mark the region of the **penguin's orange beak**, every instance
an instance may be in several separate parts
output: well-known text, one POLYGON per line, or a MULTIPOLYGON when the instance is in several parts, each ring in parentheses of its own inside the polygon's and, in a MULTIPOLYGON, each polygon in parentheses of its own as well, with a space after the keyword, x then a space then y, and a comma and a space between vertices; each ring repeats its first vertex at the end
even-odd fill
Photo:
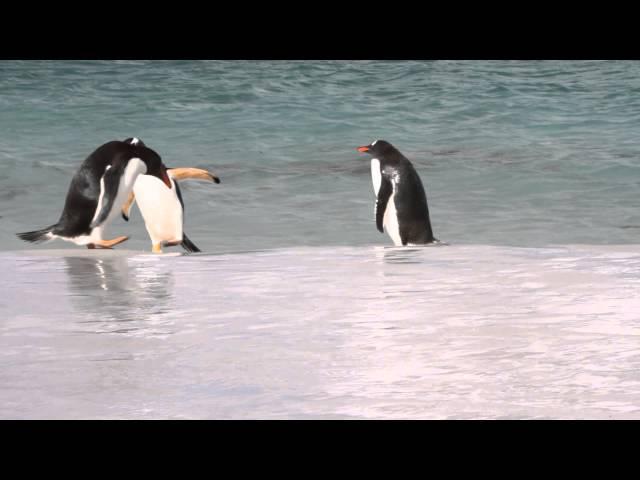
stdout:
POLYGON ((368 146, 361 146, 356 149, 360 152, 362 152, 364 153, 369 151, 370 149, 370 147, 368 146))

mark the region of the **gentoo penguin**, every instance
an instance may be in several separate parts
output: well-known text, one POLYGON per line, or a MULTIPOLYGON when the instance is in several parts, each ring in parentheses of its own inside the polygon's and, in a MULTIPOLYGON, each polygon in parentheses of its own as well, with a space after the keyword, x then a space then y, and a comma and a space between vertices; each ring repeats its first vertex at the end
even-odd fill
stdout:
POLYGON ((373 156, 371 163, 371 171, 373 187, 377 198, 374 211, 377 229, 382 233, 386 230, 396 246, 417 245, 439 242, 433 235, 424 187, 418 174, 410 161, 391 144, 383 140, 377 140, 369 145, 356 148, 360 152, 366 152, 373 156))
POLYGON ((170 193, 157 179, 148 175, 140 175, 136 181, 133 192, 129 196, 126 203, 122 207, 122 217, 128 221, 132 204, 137 200, 139 209, 143 217, 147 231, 152 242, 152 252, 157 253, 162 253, 162 246, 173 246, 180 245, 188 252, 200 252, 199 248, 189 239, 183 230, 184 220, 184 203, 179 186, 175 179, 198 178, 220 183, 219 178, 205 170, 190 168, 169 168, 167 172, 174 187, 170 193))
POLYGON ((123 236, 110 240, 104 240, 102 236, 105 227, 118 213, 121 206, 132 190, 137 177, 141 174, 147 174, 156 178, 163 183, 167 190, 172 188, 172 183, 166 172, 166 168, 158 154, 153 150, 143 145, 116 140, 103 144, 87 157, 73 177, 67 195, 63 211, 58 222, 41 230, 16 234, 23 240, 38 243, 58 238, 91 248, 109 248, 126 240, 129 237, 123 236))
MULTIPOLYGON (((145 226, 152 242, 152 252, 161 254, 163 245, 168 246, 180 245, 188 252, 200 252, 199 248, 187 237, 183 230, 184 218, 184 204, 180 189, 176 180, 180 179, 197 178, 220 183, 219 178, 205 170, 194 168, 168 168, 167 172, 172 186, 172 190, 167 190, 161 181, 151 175, 139 175, 135 183, 133 190, 122 207, 122 216, 127 222, 133 202, 137 200, 139 209, 145 222, 145 226)), ((136 144, 141 144, 140 140, 133 138, 128 138, 125 142, 136 144)))

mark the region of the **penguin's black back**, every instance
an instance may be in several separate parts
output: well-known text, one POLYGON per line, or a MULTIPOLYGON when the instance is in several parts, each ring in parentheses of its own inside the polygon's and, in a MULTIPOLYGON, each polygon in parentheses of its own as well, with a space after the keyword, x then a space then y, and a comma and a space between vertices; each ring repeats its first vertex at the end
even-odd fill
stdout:
POLYGON ((146 147, 133 145, 117 140, 106 143, 98 148, 86 158, 74 175, 71 181, 66 198, 64 208, 58 223, 52 233, 69 237, 90 234, 91 230, 90 225, 96 211, 100 194, 100 180, 108 165, 116 166, 122 163, 126 164, 129 159, 139 155, 138 150, 146 147))
POLYGON ((401 238, 404 244, 409 243, 429 243, 434 241, 426 195, 421 179, 412 164, 408 160, 399 165, 398 170, 399 174, 394 197, 400 231, 401 238))
POLYGON ((395 184, 394 191, 394 201, 398 219, 399 232, 403 244, 412 243, 421 244, 434 242, 435 238, 432 229, 425 190, 419 175, 410 161, 395 148, 389 145, 391 148, 381 155, 377 155, 383 174, 389 178, 393 178, 395 184))

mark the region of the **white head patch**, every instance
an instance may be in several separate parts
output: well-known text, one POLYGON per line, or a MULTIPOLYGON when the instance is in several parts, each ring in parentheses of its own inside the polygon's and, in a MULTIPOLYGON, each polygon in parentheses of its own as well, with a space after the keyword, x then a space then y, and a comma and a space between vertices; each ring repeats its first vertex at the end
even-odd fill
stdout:
POLYGON ((375 146, 375 144, 376 144, 378 140, 376 140, 372 142, 371 146, 375 146))
POLYGON ((139 141, 139 139, 135 137, 133 137, 131 141, 132 146, 133 145, 137 145, 139 141))

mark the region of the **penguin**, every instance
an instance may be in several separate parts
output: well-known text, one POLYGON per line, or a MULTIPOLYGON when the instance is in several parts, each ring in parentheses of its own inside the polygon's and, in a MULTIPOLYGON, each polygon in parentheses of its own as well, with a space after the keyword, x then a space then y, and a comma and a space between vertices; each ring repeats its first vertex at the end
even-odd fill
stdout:
POLYGON ((133 203, 137 200, 139 209, 144 220, 147 231, 152 242, 152 253, 162 253, 162 246, 172 246, 181 245, 186 252, 195 253, 201 251, 187 236, 183 229, 184 221, 184 202, 177 180, 193 178, 197 178, 220 183, 220 178, 205 170, 194 168, 168 168, 167 172, 174 188, 171 192, 167 191, 159 181, 153 177, 148 175, 139 176, 129 197, 122 207, 122 217, 128 222, 133 203))
POLYGON ((374 192, 377 197, 374 210, 376 226, 381 233, 386 231, 396 246, 417 245, 433 243, 441 243, 434 237, 431 224, 425 191, 421 179, 410 161, 391 144, 383 140, 376 140, 369 145, 356 148, 359 152, 368 153, 373 156, 371 163, 371 173, 374 192))
POLYGON ((166 171, 166 167, 158 153, 141 143, 115 140, 106 143, 99 147, 86 158, 74 175, 70 184, 61 216, 57 223, 37 231, 18 233, 18 237, 27 242, 40 243, 55 239, 60 239, 93 248, 110 248, 127 240, 127 236, 121 236, 111 240, 103 240, 104 228, 117 216, 120 207, 132 190, 138 175, 145 174, 154 177, 164 184, 167 190, 172 189, 173 185, 166 171))
MULTIPOLYGON (((139 209, 144 220, 147 231, 152 242, 152 253, 162 253, 162 246, 172 246, 181 245, 185 251, 192 253, 201 251, 187 236, 183 231, 184 219, 184 203, 177 180, 182 179, 197 178, 220 183, 220 179, 215 175, 201 169, 193 168, 168 168, 167 172, 172 186, 172 190, 167 190, 157 178, 149 175, 141 175, 137 177, 134 187, 127 200, 122 206, 122 217, 128 222, 133 203, 137 200, 139 209)), ((140 142, 136 139, 128 138, 125 142, 140 142)))

